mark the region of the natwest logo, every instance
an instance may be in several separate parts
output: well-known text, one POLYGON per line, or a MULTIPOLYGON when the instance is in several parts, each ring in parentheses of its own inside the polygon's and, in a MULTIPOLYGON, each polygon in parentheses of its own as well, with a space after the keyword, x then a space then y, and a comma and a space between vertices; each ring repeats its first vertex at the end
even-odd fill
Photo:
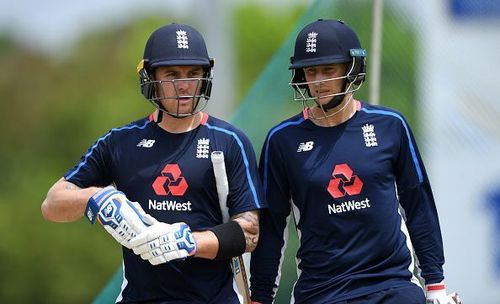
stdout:
POLYGON ((334 179, 331 179, 327 188, 328 191, 335 199, 343 197, 346 195, 351 195, 349 196, 360 194, 363 184, 361 180, 358 176, 353 174, 353 170, 346 164, 340 164, 335 166, 332 175, 334 179))
POLYGON ((170 194, 174 196, 183 196, 188 187, 188 184, 183 176, 181 176, 181 171, 178 164, 167 164, 161 172, 161 176, 158 176, 153 183, 152 186, 156 194, 159 195, 165 196, 170 194))

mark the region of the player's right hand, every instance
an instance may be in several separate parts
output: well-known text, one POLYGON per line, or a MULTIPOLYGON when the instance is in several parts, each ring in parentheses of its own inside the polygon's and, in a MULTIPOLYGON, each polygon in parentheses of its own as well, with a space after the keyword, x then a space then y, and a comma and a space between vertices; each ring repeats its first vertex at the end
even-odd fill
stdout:
POLYGON ((170 224, 158 222, 155 224, 150 226, 135 238, 130 241, 133 250, 136 255, 140 255, 143 260, 148 260, 152 265, 156 265, 172 261, 172 260, 183 259, 189 256, 195 255, 197 247, 190 228, 186 223, 181 222, 170 224))
POLYGON ((426 304, 463 304, 460 298, 456 292, 447 295, 446 288, 444 282, 439 282, 441 283, 429 284, 426 285, 426 304))
POLYGON ((462 304, 462 302, 460 298, 456 292, 453 292, 455 293, 445 295, 437 298, 431 299, 433 300, 428 299, 426 300, 426 304, 462 304))
POLYGON ((123 192, 116 190, 114 186, 109 186, 94 194, 88 201, 87 206, 85 211, 85 215, 93 225, 96 218, 111 235, 122 245, 130 249, 131 247, 129 241, 137 235, 141 233, 146 227, 156 223, 156 219, 145 213, 139 203, 129 201, 123 192))

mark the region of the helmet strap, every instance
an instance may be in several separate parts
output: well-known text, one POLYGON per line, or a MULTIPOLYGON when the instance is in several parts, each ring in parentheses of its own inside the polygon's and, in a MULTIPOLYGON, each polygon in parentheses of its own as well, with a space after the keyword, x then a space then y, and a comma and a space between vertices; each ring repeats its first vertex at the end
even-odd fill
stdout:
POLYGON ((157 116, 155 121, 158 125, 160 123, 163 117, 163 111, 159 110, 157 114, 157 116))
POLYGON ((324 109, 323 110, 327 111, 336 107, 340 105, 345 96, 345 94, 341 94, 343 95, 339 95, 332 97, 332 98, 329 102, 324 105, 320 106, 324 109))
MULTIPOLYGON (((327 103, 323 105, 321 105, 318 103, 319 106, 323 108, 324 111, 327 111, 336 107, 340 105, 345 97, 345 93, 343 94, 332 97, 332 99, 327 103)), ((344 80, 342 91, 345 92, 347 88, 347 81, 344 80)))

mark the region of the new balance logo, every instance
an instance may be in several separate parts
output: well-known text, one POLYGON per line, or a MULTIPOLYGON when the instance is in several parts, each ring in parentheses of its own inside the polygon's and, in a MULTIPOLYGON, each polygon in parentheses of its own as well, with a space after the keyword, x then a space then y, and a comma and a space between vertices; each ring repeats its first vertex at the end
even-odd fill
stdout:
POLYGON ((362 126, 363 135, 365 142, 366 147, 373 147, 378 146, 376 135, 374 131, 374 125, 372 124, 364 124, 366 125, 362 126))
POLYGON ((142 139, 137 145, 137 147, 151 148, 154 145, 155 141, 155 140, 142 139))
POLYGON ((87 211, 87 217, 92 224, 94 221, 94 214, 90 208, 87 211))
POLYGON ((313 149, 314 142, 312 141, 307 141, 309 142, 300 143, 298 148, 297 151, 298 152, 302 152, 309 151, 313 149))

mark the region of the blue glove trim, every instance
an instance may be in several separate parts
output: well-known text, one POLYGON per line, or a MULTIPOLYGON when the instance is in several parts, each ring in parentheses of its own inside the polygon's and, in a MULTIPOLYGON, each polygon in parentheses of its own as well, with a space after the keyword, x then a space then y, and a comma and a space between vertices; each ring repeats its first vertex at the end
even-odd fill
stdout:
POLYGON ((92 224, 94 224, 95 220, 96 217, 99 210, 99 206, 97 202, 91 196, 88 201, 84 214, 90 222, 92 224))
POLYGON ((103 226, 108 224, 111 228, 116 229, 121 221, 124 219, 120 211, 121 207, 121 203, 118 199, 114 199, 108 200, 109 197, 105 197, 107 201, 105 206, 101 206, 97 216, 98 219, 103 226))
POLYGON ((112 192, 119 192, 114 187, 110 186, 107 187, 95 193, 91 198, 92 198, 97 202, 99 202, 98 206, 100 206, 102 203, 106 198, 102 198, 105 196, 106 196, 112 192))
POLYGON ((182 224, 179 230, 174 233, 175 237, 177 240, 181 239, 181 238, 185 240, 185 242, 177 242, 177 245, 178 249, 182 249, 187 250, 188 254, 192 254, 197 248, 196 249, 196 244, 192 235, 192 232, 190 228, 187 224, 182 224))
POLYGON ((91 197, 89 198, 84 214, 90 222, 92 224, 94 224, 95 220, 100 209, 101 204, 105 201, 110 194, 113 194, 113 192, 117 192, 115 188, 113 187, 107 187, 97 192, 91 197))
POLYGON ((143 217, 133 204, 127 199, 127 203, 131 208, 138 216, 139 218, 143 223, 146 227, 150 226, 149 224, 144 221, 143 217))

